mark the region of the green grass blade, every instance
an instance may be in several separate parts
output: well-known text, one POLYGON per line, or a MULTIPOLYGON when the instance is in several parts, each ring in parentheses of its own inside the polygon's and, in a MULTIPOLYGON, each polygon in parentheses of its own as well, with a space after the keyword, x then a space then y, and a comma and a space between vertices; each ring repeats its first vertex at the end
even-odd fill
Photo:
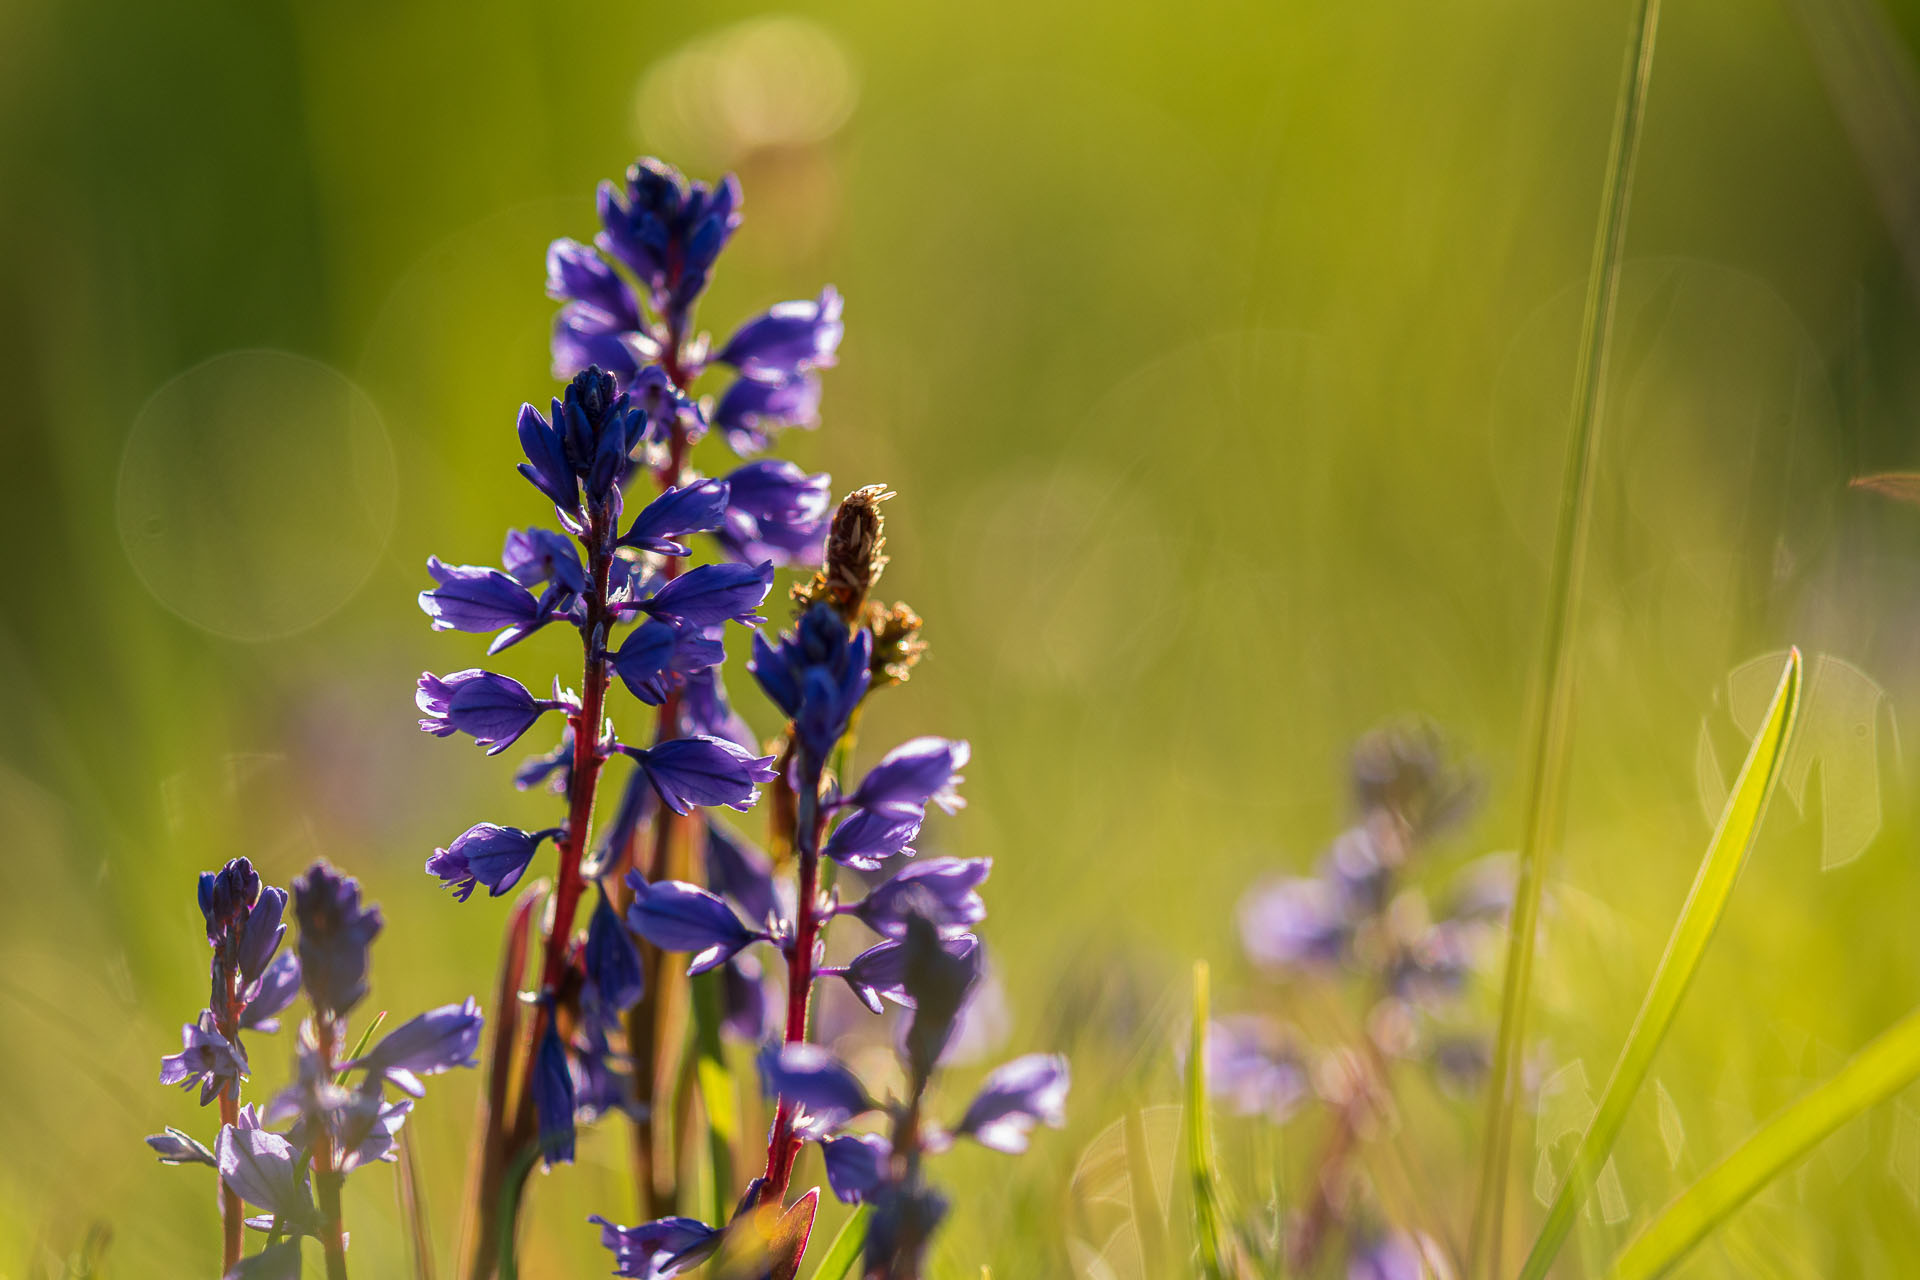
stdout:
POLYGON ((1620 1252, 1611 1271, 1616 1280, 1652 1280, 1675 1267, 1688 1251, 1757 1192, 1843 1124, 1891 1096, 1920 1075, 1920 1011, 1912 1012, 1857 1054, 1833 1076, 1767 1121, 1744 1143, 1669 1204, 1620 1252))
POLYGON ((1795 728, 1802 684, 1802 662, 1798 649, 1791 650, 1769 712, 1749 751, 1616 1064, 1520 1275, 1521 1280, 1543 1280, 1570 1229, 1576 1212, 1605 1163, 1710 940, 1757 833, 1795 728))
POLYGON ((1226 1280, 1231 1255, 1227 1239, 1220 1178, 1216 1164, 1206 1072, 1205 1048, 1209 1016, 1209 969, 1203 961, 1193 966, 1194 1006, 1188 1058, 1185 1105, 1188 1168, 1202 1273, 1209 1280, 1226 1280))
POLYGON ((863 1205, 857 1207, 845 1222, 813 1273, 812 1280, 842 1280, 851 1273, 860 1256, 865 1243, 868 1221, 871 1215, 871 1205, 863 1205))
POLYGON ((1469 1251, 1468 1275, 1497 1277, 1525 1025, 1547 848, 1557 839, 1571 726, 1573 625, 1582 581, 1614 308, 1623 261, 1629 199, 1642 128, 1659 12, 1659 0, 1639 0, 1637 19, 1622 78, 1587 291, 1542 650, 1531 739, 1531 771, 1498 1029, 1489 1087, 1483 1151, 1469 1251))

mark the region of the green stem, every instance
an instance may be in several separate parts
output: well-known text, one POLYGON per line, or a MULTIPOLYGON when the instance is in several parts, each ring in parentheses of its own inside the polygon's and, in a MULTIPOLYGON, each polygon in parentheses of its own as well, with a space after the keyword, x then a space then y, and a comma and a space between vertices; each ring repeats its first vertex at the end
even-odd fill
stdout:
POLYGON ((1599 442, 1613 314, 1621 274, 1633 173, 1641 136, 1659 13, 1659 0, 1638 0, 1637 18, 1622 79, 1585 304, 1571 434, 1568 445, 1532 729, 1531 775, 1503 988, 1500 1021, 1487 1102, 1485 1142, 1469 1255, 1468 1275, 1491 1279, 1498 1276, 1509 1165, 1521 1070, 1521 1057, 1546 856, 1560 829, 1573 703, 1573 621, 1580 596, 1592 501, 1592 479, 1599 442))

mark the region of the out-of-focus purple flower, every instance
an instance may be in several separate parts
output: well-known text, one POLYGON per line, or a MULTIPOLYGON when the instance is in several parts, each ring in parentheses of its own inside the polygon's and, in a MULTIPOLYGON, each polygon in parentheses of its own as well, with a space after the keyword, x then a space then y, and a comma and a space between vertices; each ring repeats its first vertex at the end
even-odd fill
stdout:
POLYGON ((547 583, 565 596, 578 596, 586 591, 585 571, 575 544, 570 538, 550 530, 535 527, 524 530, 509 529, 503 546, 502 566, 506 573, 522 586, 530 589, 547 583))
POLYGON ((1458 1095, 1469 1096, 1480 1088, 1491 1066, 1491 1049, 1485 1038, 1471 1035, 1453 1035, 1437 1037, 1431 1048, 1431 1061, 1442 1082, 1458 1095))
POLYGON ((461 1003, 445 1005, 417 1015, 385 1035, 369 1052, 342 1067, 361 1067, 371 1076, 383 1077, 416 1098, 425 1092, 417 1077, 444 1073, 456 1067, 473 1067, 478 1064, 474 1057, 483 1025, 482 1012, 471 996, 461 1003))
POLYGON ((764 1091, 769 1098, 777 1097, 804 1109, 810 1117, 827 1129, 836 1128, 855 1116, 874 1109, 876 1105, 857 1078, 825 1048, 807 1041, 767 1046, 757 1058, 764 1091))
POLYGON ((265 887, 248 912, 240 931, 237 950, 237 968, 243 992, 249 989, 265 974, 285 934, 284 911, 288 899, 286 891, 275 887, 265 887))
POLYGON ((454 839, 446 848, 437 849, 425 862, 426 871, 439 879, 461 901, 467 901, 477 885, 485 885, 491 896, 501 896, 520 881, 542 842, 558 836, 559 828, 531 832, 490 823, 478 823, 454 839))
POLYGON ((279 1219, 284 1229, 310 1233, 318 1226, 318 1215, 304 1177, 305 1164, 292 1144, 279 1134, 263 1129, 246 1129, 224 1125, 216 1144, 216 1162, 222 1183, 244 1201, 279 1219))
POLYGON ((1066 1099, 1070 1085, 1070 1072, 1065 1057, 1034 1053, 1009 1062, 991 1072, 955 1130, 994 1150, 1015 1154, 1026 1149, 1030 1132, 1037 1122, 1057 1128, 1064 1124, 1066 1099))
POLYGON ((636 698, 648 706, 660 706, 674 689, 682 686, 687 676, 725 661, 725 649, 717 630, 652 618, 632 631, 612 658, 613 668, 636 698))
POLYGON ((699 974, 720 965, 747 946, 768 936, 763 932, 748 929, 720 897, 696 886, 677 881, 646 882, 637 872, 630 872, 626 881, 635 894, 626 919, 632 930, 664 951, 693 954, 688 974, 699 974))
POLYGON ((1325 858, 1326 877, 1338 891, 1342 909, 1350 917, 1374 913, 1384 909, 1392 889, 1394 872, 1400 864, 1398 853, 1380 842, 1373 827, 1362 824, 1347 830, 1335 839, 1325 858))
POLYGON ((530 1085, 538 1124, 538 1138, 541 1155, 548 1165, 573 1162, 575 1143, 575 1088, 566 1050, 550 1017, 532 1065, 530 1085))
POLYGON ((1425 929, 1396 949, 1389 961, 1383 976, 1388 990, 1401 998, 1420 1004, 1427 1004, 1459 993, 1472 966, 1473 958, 1465 927, 1448 921, 1425 929))
POLYGON ((831 518, 830 477, 825 473, 810 475, 789 461, 768 459, 741 466, 729 475, 730 497, 718 538, 730 558, 750 563, 765 559, 780 565, 819 561, 831 518))
POLYGON ((859 1204, 869 1201, 884 1184, 891 1155, 891 1145, 885 1137, 876 1133, 843 1134, 822 1140, 820 1145, 828 1181, 834 1195, 844 1203, 859 1204))
POLYGON ((740 457, 750 457, 769 448, 773 431, 788 427, 810 428, 817 425, 821 386, 818 378, 809 372, 778 379, 742 376, 735 379, 720 396, 712 415, 713 426, 721 432, 729 447, 740 457))
POLYGON ((1479 784, 1473 773, 1450 758, 1447 744, 1435 726, 1417 723, 1391 726, 1369 732, 1357 743, 1351 759, 1355 803, 1362 816, 1390 815, 1409 839, 1426 840, 1465 817, 1479 797, 1479 784))
POLYGON ((353 1095, 334 1080, 330 1064, 323 1058, 315 1041, 303 1034, 295 1045, 295 1078, 271 1099, 260 1117, 266 1124, 277 1124, 297 1119, 296 1130, 306 1125, 320 1124, 331 1130, 335 1125, 335 1115, 351 1101, 353 1095))
POLYGON ((924 1273, 923 1258, 928 1243, 946 1216, 949 1206, 945 1197, 932 1187, 914 1182, 888 1186, 875 1198, 873 1215, 869 1222, 864 1264, 869 1275, 920 1275, 924 1273))
POLYGON ((264 1033, 278 1030, 278 1017, 297 997, 301 984, 301 971, 298 959, 293 953, 279 955, 253 983, 241 990, 242 1008, 238 1024, 243 1028, 264 1033))
POLYGON ((902 983, 914 1009, 902 1043, 911 1088, 917 1096, 947 1050, 972 991, 978 983, 984 959, 981 948, 951 949, 941 938, 934 922, 917 912, 905 917, 902 959, 902 983))
POLYGON ((956 788, 963 779, 959 772, 971 756, 968 742, 929 736, 914 739, 887 753, 864 777, 858 788, 844 799, 846 805, 899 817, 920 815, 931 801, 950 814, 965 805, 956 788))
POLYGON ((1366 1232, 1356 1237, 1350 1253, 1346 1272, 1347 1280, 1454 1280, 1455 1270, 1435 1242, 1421 1234, 1398 1231, 1383 1232, 1366 1232))
MULTIPOLYGON (((883 998, 910 1008, 917 1002, 907 988, 907 947, 904 941, 890 939, 874 946, 854 957, 842 969, 823 969, 820 976, 839 976, 862 1002, 876 1015, 884 1011, 883 998)), ((980 942, 973 934, 962 934, 940 940, 939 946, 954 958, 971 963, 980 942)))
POLYGON ((191 1136, 175 1128, 169 1127, 161 1134, 147 1136, 145 1143, 156 1152, 159 1162, 172 1165, 189 1164, 202 1164, 212 1167, 218 1167, 214 1154, 191 1136))
POLYGON ((203 1011, 197 1021, 182 1027, 182 1052, 163 1057, 158 1081, 162 1084, 176 1084, 190 1091, 197 1084, 200 1088, 200 1105, 205 1106, 228 1087, 235 1087, 248 1068, 244 1051, 238 1043, 231 1042, 219 1033, 212 1011, 203 1011))
POLYGON ((782 915, 775 888, 771 858, 717 822, 709 820, 707 824, 706 865, 709 886, 713 892, 733 899, 750 920, 763 925, 782 915))
POLYGON ((878 870, 888 858, 913 853, 912 843, 918 836, 922 823, 921 817, 915 814, 857 809, 842 819, 829 835, 822 852, 836 862, 863 871, 878 870))
POLYGON ((679 732, 688 735, 700 735, 724 738, 750 751, 759 744, 751 728, 732 706, 726 692, 718 666, 686 673, 682 682, 679 732))
POLYGON ((775 572, 771 560, 758 564, 714 563, 697 566, 661 586, 650 598, 633 602, 632 608, 655 617, 697 627, 706 627, 729 621, 752 625, 762 621, 756 611, 767 596, 775 572))
POLYGON ((396 1136, 414 1108, 414 1099, 408 1098, 392 1103, 385 1102, 378 1089, 362 1088, 339 1114, 335 1140, 343 1173, 378 1162, 397 1161, 396 1136))
POLYGON ((914 862, 871 891, 865 899, 839 909, 860 919, 876 932, 892 938, 904 938, 908 916, 924 916, 948 938, 966 932, 985 917, 985 906, 977 891, 991 871, 991 859, 965 859, 943 857, 914 862))
POLYGON ((479 669, 467 669, 442 677, 424 672, 417 683, 416 704, 425 716, 419 723, 423 730, 443 738, 459 731, 470 735, 492 755, 508 749, 546 711, 565 708, 561 700, 536 699, 522 684, 508 677, 479 669))
POLYGON ((1254 963, 1277 970, 1330 965, 1338 961, 1347 939, 1348 927, 1336 889, 1320 879, 1278 878, 1259 883, 1244 896, 1239 909, 1239 923, 1244 947, 1254 963))
POLYGON ((560 743, 550 752, 528 758, 516 769, 513 779, 516 789, 529 790, 547 783, 559 793, 564 794, 573 761, 573 737, 570 725, 563 731, 560 743))
POLYGON ((419 605, 430 618, 432 630, 481 634, 500 632, 487 651, 495 654, 533 633, 553 616, 542 612, 540 603, 526 587, 501 570, 480 566, 450 565, 430 556, 427 569, 438 585, 419 594, 419 605))
POLYGON ((721 967, 722 988, 723 1030, 743 1043, 758 1043, 764 1036, 771 1020, 771 1003, 762 978, 761 966, 753 955, 742 953, 734 956, 721 967))
POLYGON ((266 1247, 259 1252, 243 1258, 223 1276, 221 1280, 301 1280, 302 1274, 301 1240, 297 1237, 266 1247))
POLYGON ((596 238, 597 247, 632 270, 654 307, 670 324, 681 328, 705 285, 715 260, 739 224, 741 198, 738 182, 729 174, 713 185, 687 179, 673 167, 652 158, 642 158, 627 169, 624 191, 604 182, 598 191, 598 208, 603 230, 596 238))
POLYGON ((619 747, 636 761, 661 800, 673 812, 684 815, 694 807, 726 806, 745 812, 757 798, 757 785, 774 780, 777 775, 771 767, 773 756, 759 757, 734 743, 717 737, 696 736, 668 740, 652 748, 619 747))
POLYGON ((601 1227, 603 1247, 613 1253, 616 1266, 615 1276, 645 1280, 663 1280, 702 1263, 718 1249, 722 1236, 721 1231, 695 1219, 684 1217, 670 1217, 631 1227, 618 1226, 597 1214, 587 1220, 601 1227))
POLYGON ((1307 1096, 1309 1084, 1304 1066, 1280 1026, 1258 1015, 1239 1015, 1210 1021, 1205 1042, 1208 1087, 1214 1096, 1223 1098, 1240 1115, 1263 1115, 1278 1124, 1289 1118, 1307 1096))
POLYGON ((379 908, 361 903, 358 881, 335 871, 325 860, 319 860, 291 884, 294 911, 299 930, 297 949, 305 986, 315 1007, 324 1014, 337 1016, 350 1010, 366 995, 370 945, 383 927, 379 908))
POLYGON ((731 365, 747 376, 778 380, 788 378, 807 369, 832 365, 844 331, 842 298, 832 286, 825 287, 817 299, 780 302, 739 328, 714 357, 717 362, 731 365))
POLYGON ((607 1033, 609 1028, 591 1015, 582 1022, 581 1031, 571 1048, 574 1071, 576 1123, 590 1124, 609 1113, 639 1114, 632 1081, 623 1056, 615 1052, 607 1033))
POLYGON ((209 943, 217 945, 238 925, 242 924, 259 898, 262 886, 261 878, 247 858, 232 859, 220 871, 200 873, 198 884, 198 901, 203 914, 209 943))
POLYGON ((720 528, 728 514, 730 489, 729 480, 705 479, 679 487, 669 487, 641 510, 620 540, 620 545, 662 555, 686 556, 690 549, 682 539, 688 535, 720 528))
MULTIPOLYGON (((608 328, 629 331, 641 329, 642 321, 631 290, 613 269, 591 247, 569 237, 553 241, 547 256, 547 294, 556 300, 573 301, 597 310, 608 328)), ((572 376, 569 369, 562 377, 572 376)))
POLYGON ((644 974, 638 950, 611 904, 603 884, 590 920, 583 955, 590 1014, 604 1024, 616 1021, 619 1015, 638 1002, 644 993, 644 974))
POLYGON ((817 766, 824 762, 844 732, 870 681, 871 633, 863 628, 850 638, 847 625, 830 603, 817 602, 803 615, 794 633, 781 637, 777 647, 756 632, 749 668, 771 700, 794 721, 799 744, 817 766))

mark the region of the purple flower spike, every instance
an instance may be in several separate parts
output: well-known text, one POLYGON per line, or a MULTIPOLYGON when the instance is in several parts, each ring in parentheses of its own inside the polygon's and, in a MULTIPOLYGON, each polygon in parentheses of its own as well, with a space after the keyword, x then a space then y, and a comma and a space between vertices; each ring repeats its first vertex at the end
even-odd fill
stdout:
POLYGON ((262 887, 261 879, 247 858, 232 859, 219 872, 202 872, 198 882, 198 898, 205 922, 209 944, 217 945, 238 925, 242 924, 258 901, 262 887))
POLYGON ((163 1057, 159 1079, 160 1084, 176 1084, 190 1090, 197 1084, 200 1088, 200 1105, 206 1106, 227 1087, 235 1085, 248 1069, 244 1050, 236 1043, 230 1042, 219 1033, 212 1012, 204 1010, 196 1022, 182 1027, 182 1052, 163 1057))
POLYGON ((808 372, 797 376, 779 379, 740 376, 723 392, 713 412, 713 424, 736 455, 749 458, 770 446, 772 431, 787 427, 810 428, 817 425, 821 386, 817 377, 808 372))
POLYGON ((689 1217, 670 1217, 631 1227, 618 1226, 595 1214, 587 1220, 602 1228, 602 1246, 615 1254, 616 1276, 652 1280, 664 1280, 704 1261, 716 1251, 723 1237, 720 1230, 689 1217))
POLYGON ((963 779, 958 772, 970 759, 970 745, 965 741, 928 736, 911 740, 886 754, 864 777, 859 787, 843 801, 847 805, 884 812, 897 816, 921 814, 930 801, 951 814, 965 804, 955 789, 963 779))
POLYGON ((419 594, 419 603, 436 631, 454 630, 478 634, 502 632, 489 649, 490 654, 502 650, 533 633, 551 617, 543 617, 539 602, 525 586, 500 570, 477 566, 448 565, 433 556, 428 562, 428 570, 438 585, 419 594))
POLYGON ((301 985, 301 968, 297 958, 292 952, 281 955, 269 965, 264 973, 242 992, 243 1007, 239 1022, 242 1028, 267 1033, 279 1030, 278 1016, 295 1000, 301 985))
POLYGON ((766 934, 748 929, 720 897, 682 881, 647 882, 635 871, 626 878, 635 895, 626 919, 632 930, 664 951, 694 954, 688 973, 696 975, 718 966, 752 943, 765 938, 766 934))
POLYGON ((609 1024, 640 1000, 644 993, 644 974, 638 950, 609 900, 603 884, 589 924, 583 956, 592 1015, 609 1024))
MULTIPOLYGON (((855 956, 838 974, 866 1006, 876 1015, 884 1011, 883 998, 907 1008, 915 1007, 916 1001, 907 986, 908 947, 905 942, 889 939, 855 956)), ((939 939, 939 947, 950 956, 976 966, 975 956, 980 942, 973 934, 961 934, 954 937, 939 939)))
POLYGON ((1324 966, 1338 961, 1348 932, 1337 889, 1320 879, 1285 878, 1266 881, 1250 890, 1240 904, 1239 921, 1244 948, 1255 964, 1281 970, 1307 966, 1324 966))
POLYGON ((653 305, 672 323, 682 324, 706 285, 713 263, 739 224, 741 196, 738 182, 730 174, 714 185, 689 180, 670 165, 646 157, 629 166, 623 190, 605 182, 598 191, 598 206, 603 232, 595 238, 598 249, 628 266, 647 291, 653 305))
POLYGON ((782 915, 775 889, 772 863, 766 854, 726 829, 722 824, 710 820, 707 824, 706 862, 709 886, 713 892, 732 898, 752 921, 763 924, 782 915))
POLYGON ((756 611, 769 592, 775 570, 771 560, 757 565, 717 563, 698 566, 666 583, 651 599, 639 603, 638 608, 655 617, 700 627, 731 621, 753 626, 762 620, 756 611))
POLYGON ((772 781, 777 775, 771 767, 774 757, 759 757, 734 743, 721 738, 698 736, 668 740, 652 748, 620 747, 636 760, 663 803, 682 816, 697 806, 726 806, 745 812, 757 799, 756 785, 772 781))
POLYGON ((817 300, 782 301, 741 327, 715 356, 717 362, 728 364, 750 376, 781 380, 811 368, 833 365, 843 331, 841 297, 832 286, 825 287, 817 300))
POLYGON ((985 917, 985 908, 977 890, 991 871, 991 859, 963 859, 944 857, 915 862, 876 888, 862 902, 841 909, 856 916, 877 932, 892 938, 904 938, 909 915, 925 916, 947 938, 965 932, 985 917))
POLYGON ((425 716, 419 723, 424 731, 443 737, 459 732, 468 734, 491 755, 506 750, 547 711, 562 708, 562 702, 535 698, 522 684, 508 677, 478 669, 468 669, 443 677, 424 672, 417 685, 416 704, 425 716))
POLYGON ((837 825, 829 836, 822 851, 828 857, 841 864, 860 870, 870 871, 879 869, 889 857, 913 854, 912 843, 917 837, 923 822, 918 815, 862 810, 854 811, 837 825))
POLYGON ((892 1148, 884 1136, 862 1132, 824 1139, 820 1144, 830 1188, 838 1199, 847 1204, 860 1204, 870 1201, 885 1183, 892 1148))
POLYGON ((716 630, 651 618, 631 632, 613 657, 613 668, 636 698, 648 706, 659 706, 670 692, 684 685, 687 676, 725 661, 725 648, 716 630))
POLYGON ((575 1138, 575 1087, 565 1048, 550 1017, 534 1060, 530 1083, 537 1119, 540 1151, 547 1164, 570 1163, 574 1160, 575 1138))
POLYGON ((370 945, 383 927, 379 908, 362 905, 357 880, 341 875, 322 859, 292 884, 294 910, 299 929, 297 949, 305 987, 317 1010, 334 1016, 347 1012, 366 995, 370 945))
POLYGON ((462 1003, 445 1005, 418 1015, 388 1033, 367 1054, 343 1066, 364 1068, 370 1077, 383 1076, 414 1097, 420 1097, 424 1091, 417 1077, 444 1073, 456 1067, 475 1067, 478 1061, 474 1058, 483 1023, 482 1012, 471 996, 462 1003))
POLYGON ((222 1183, 244 1201, 279 1218, 288 1229, 310 1233, 317 1227, 319 1218, 304 1177, 304 1164, 293 1145, 283 1136, 264 1129, 223 1126, 216 1145, 216 1160, 222 1183))
POLYGON ((477 824, 426 859, 425 870, 440 879, 462 903, 468 899, 477 885, 485 884, 491 896, 500 896, 514 887, 521 879, 543 840, 559 835, 558 828, 534 833, 490 823, 477 824))
POLYGON ((1057 1055, 1033 1054, 1009 1062, 992 1072, 967 1110, 955 1132, 970 1136, 988 1148, 1012 1154, 1025 1151, 1032 1128, 1039 1122, 1057 1128, 1065 1123, 1065 1101, 1071 1084, 1067 1060, 1057 1055))
POLYGON ((689 534, 719 529, 725 520, 729 503, 729 481, 721 479, 706 479, 679 488, 669 488, 643 508, 620 541, 621 545, 663 555, 682 556, 689 554, 689 547, 679 540, 689 534))
POLYGON ((850 638, 845 620, 825 601, 814 604, 800 620, 794 632, 781 637, 776 646, 756 632, 749 668, 773 703, 795 722, 800 745, 816 764, 824 762, 843 733, 870 684, 871 632, 864 628, 850 638))
POLYGON ((826 1129, 837 1128, 851 1118, 875 1108, 875 1104, 857 1078, 824 1047, 808 1042, 768 1045, 759 1056, 758 1063, 765 1094, 795 1104, 826 1129))

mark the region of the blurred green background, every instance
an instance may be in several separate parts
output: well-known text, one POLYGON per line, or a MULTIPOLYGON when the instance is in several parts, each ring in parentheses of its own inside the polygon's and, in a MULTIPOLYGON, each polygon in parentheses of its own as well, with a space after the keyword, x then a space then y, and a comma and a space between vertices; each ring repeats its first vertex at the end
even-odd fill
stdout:
MULTIPOLYGON (((482 563, 542 506, 513 472, 515 407, 550 395, 541 256, 549 238, 592 232, 594 184, 649 150, 703 177, 738 170, 748 214, 700 314, 718 332, 770 301, 840 287, 849 326, 818 434, 789 437, 786 452, 848 487, 891 483, 888 593, 927 617, 930 661, 873 715, 868 743, 935 731, 973 740, 966 814, 929 830, 928 847, 996 859, 987 936, 1010 993, 1009 1046, 1073 1053, 1072 1124, 1021 1160, 968 1152, 943 1163, 958 1206, 938 1275, 1059 1276, 1088 1215, 1069 1182, 1082 1151, 1131 1104, 1174 1099, 1173 1033, 1190 958, 1213 959, 1224 1006, 1254 1000, 1231 925, 1234 900, 1257 874, 1307 866, 1344 819, 1344 751, 1362 729, 1401 712, 1433 716, 1480 765, 1490 802, 1436 866, 1516 841, 1523 726, 1540 620, 1581 293, 1628 11, 1624 3, 1279 4, 704 5, 16 0, 0 4, 0 532, 17 576, 0 632, 0 1277, 57 1276, 97 1222, 112 1228, 105 1275, 211 1275, 218 1251, 208 1179, 153 1164, 140 1136, 212 1119, 153 1076, 205 996, 193 873, 245 853, 280 883, 318 853, 355 870, 387 911, 373 1001, 400 1014, 489 987, 503 903, 452 904, 419 865, 472 820, 545 820, 546 802, 509 789, 510 765, 414 729, 413 677, 478 661, 471 638, 431 636, 413 602, 428 553, 482 563)), ((1655 1071, 1682 1139, 1674 1151, 1648 1091, 1618 1158, 1629 1220, 1583 1224, 1574 1275, 1750 1127, 1920 998, 1909 720, 1920 707, 1920 512, 1844 488, 1851 474, 1920 465, 1918 12, 1865 0, 1669 0, 1656 63, 1597 492, 1571 801, 1534 1024, 1540 1060, 1603 1080, 1691 874, 1756 700, 1753 660, 1797 642, 1809 655, 1808 731, 1713 953, 1655 1071)), ((1920 1275, 1920 1089, 1846 1128, 1701 1251, 1690 1276, 1920 1275)), ((632 1217, 620 1144, 601 1134, 573 1167, 536 1180, 525 1276, 604 1274, 586 1212, 632 1217)), ((448 1250, 475 1080, 439 1079, 413 1122, 448 1250)), ((1474 1108, 1433 1106, 1402 1137, 1439 1190, 1433 1216, 1464 1226, 1474 1108)), ((362 1275, 401 1273, 391 1179, 377 1170, 351 1183, 347 1211, 362 1275)), ((578 662, 549 634, 508 664, 531 683, 578 662)), ((1541 1156, 1523 1119, 1515 1177, 1530 1186, 1541 1156)), ((271 1087, 286 1041, 258 1040, 255 1073, 271 1087)))

